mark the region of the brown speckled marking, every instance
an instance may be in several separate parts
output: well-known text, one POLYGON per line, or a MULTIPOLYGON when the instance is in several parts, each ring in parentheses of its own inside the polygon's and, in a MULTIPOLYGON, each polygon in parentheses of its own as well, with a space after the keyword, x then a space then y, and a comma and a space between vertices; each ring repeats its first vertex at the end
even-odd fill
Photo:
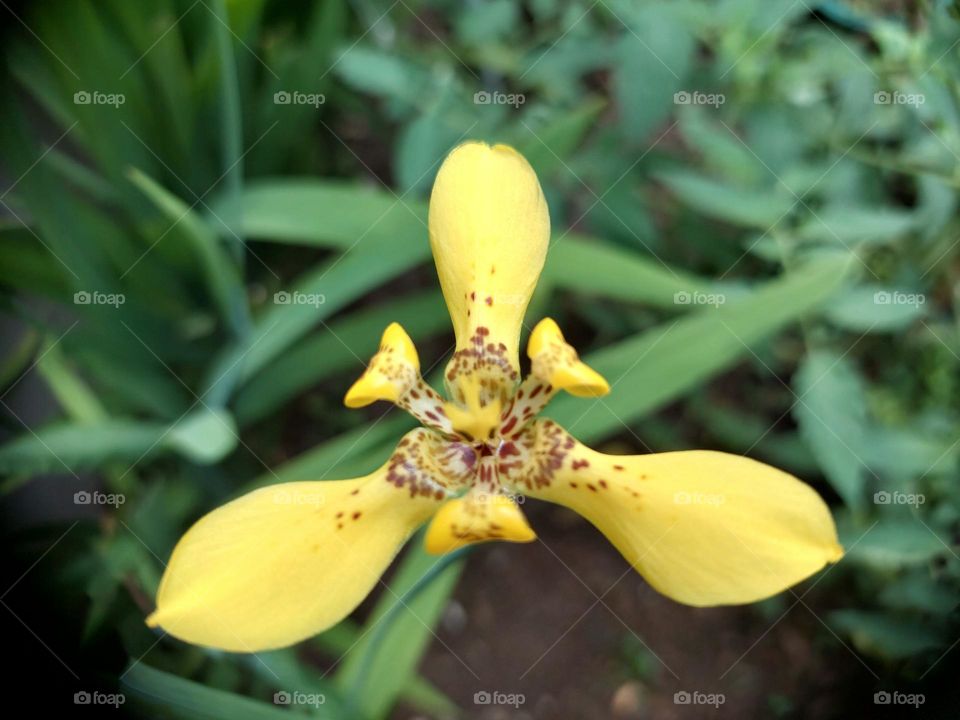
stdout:
MULTIPOLYGON (((489 518, 489 503, 476 498, 485 496, 510 495, 547 488, 566 472, 579 472, 578 482, 563 478, 571 490, 598 493, 612 489, 638 499, 638 491, 610 480, 612 472, 624 472, 626 465, 601 463, 596 471, 584 454, 572 436, 553 421, 534 419, 557 391, 549 382, 555 369, 578 360, 575 350, 564 342, 554 342, 533 359, 531 374, 520 383, 507 346, 492 337, 489 328, 479 324, 453 355, 444 373, 451 401, 464 410, 483 409, 495 404, 500 417, 490 428, 488 412, 480 426, 489 436, 475 439, 462 430, 454 430, 443 398, 425 383, 413 367, 415 379, 410 380, 410 367, 393 348, 382 348, 376 357, 377 371, 387 373, 404 387, 398 405, 412 413, 427 426, 406 434, 386 464, 386 481, 412 498, 423 497, 438 502, 461 496, 468 498, 465 514, 449 529, 455 538, 468 542, 502 538, 503 528, 489 518)), ((346 514, 355 522, 362 517, 361 511, 348 509, 346 514)), ((344 511, 336 512, 337 529, 343 529, 344 511)), ((476 306, 478 299, 475 291, 463 296, 476 306)), ((493 306, 494 295, 485 295, 481 304, 493 306)))

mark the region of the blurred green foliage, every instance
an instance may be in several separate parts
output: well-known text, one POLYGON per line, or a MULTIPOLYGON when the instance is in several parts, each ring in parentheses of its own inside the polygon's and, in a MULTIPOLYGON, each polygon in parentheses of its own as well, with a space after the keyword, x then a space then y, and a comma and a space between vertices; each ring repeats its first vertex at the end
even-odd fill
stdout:
POLYGON ((960 32, 953 3, 800 3, 783 0, 640 2, 479 1, 329 2, 60 0, 30 5, 22 27, 7 27, 0 147, 9 185, 0 198, 0 281, 6 310, 31 330, 7 351, 0 376, 6 393, 33 364, 59 405, 57 417, 29 429, 4 400, 10 439, 0 450, 6 492, 41 474, 99 473, 107 490, 127 497, 94 539, 76 549, 77 573, 89 599, 86 632, 119 636, 133 664, 123 679, 127 692, 174 715, 232 718, 281 716, 269 697, 283 689, 325 694, 315 717, 384 717, 399 700, 437 717, 458 713, 453 703, 416 670, 463 563, 452 562, 423 590, 416 582, 432 564, 414 541, 365 628, 349 621, 307 644, 329 660, 347 659, 328 676, 294 649, 247 658, 207 652, 155 637, 142 623, 166 557, 180 533, 202 513, 254 484, 365 473, 384 460, 408 420, 392 415, 381 421, 339 408, 341 394, 390 321, 402 321, 416 341, 442 351, 449 337, 445 310, 429 270, 425 202, 437 166, 451 146, 468 137, 511 143, 527 155, 544 184, 556 231, 531 318, 561 314, 587 360, 617 386, 602 403, 561 397, 547 413, 592 441, 639 431, 655 450, 703 444, 762 457, 816 483, 833 499, 848 555, 823 581, 843 600, 827 621, 859 650, 919 675, 956 636, 960 502, 957 480, 960 347, 956 206, 960 177, 960 32), (421 623, 388 610, 409 589, 421 623), (389 629, 362 640, 382 615, 389 629), (670 404, 672 422, 650 419, 670 404))

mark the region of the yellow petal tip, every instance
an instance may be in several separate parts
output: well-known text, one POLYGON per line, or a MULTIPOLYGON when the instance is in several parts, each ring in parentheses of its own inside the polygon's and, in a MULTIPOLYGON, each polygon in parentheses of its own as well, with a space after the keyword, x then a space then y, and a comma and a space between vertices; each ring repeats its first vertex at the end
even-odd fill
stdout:
POLYGON ((380 345, 381 349, 390 349, 399 355, 402 360, 413 367, 419 372, 420 368, 419 358, 414 343, 407 333, 399 323, 393 322, 387 327, 382 336, 380 345))
POLYGON ((534 371, 542 374, 553 387, 564 390, 575 396, 582 397, 600 397, 609 393, 611 387, 602 376, 580 360, 574 350, 565 340, 557 323, 552 318, 544 318, 535 327, 531 334, 528 344, 528 355, 534 363, 534 371))
POLYGON ((395 402, 400 398, 396 386, 386 378, 377 373, 367 372, 356 381, 347 392, 344 399, 344 404, 349 408, 355 409, 365 407, 379 400, 395 402))
POLYGON ((497 540, 518 543, 533 542, 537 537, 521 510, 513 500, 506 496, 479 494, 449 501, 436 513, 427 530, 424 543, 426 552, 435 555, 442 555, 473 543, 497 540))
POLYGON ((550 379, 551 385, 564 390, 577 397, 602 397, 610 392, 609 384, 602 376, 584 363, 577 361, 574 365, 559 368, 555 370, 550 379))
POLYGON ((551 318, 544 318, 536 325, 531 333, 528 343, 527 350, 528 358, 533 359, 542 354, 553 344, 557 342, 565 343, 561 330, 555 321, 551 318))

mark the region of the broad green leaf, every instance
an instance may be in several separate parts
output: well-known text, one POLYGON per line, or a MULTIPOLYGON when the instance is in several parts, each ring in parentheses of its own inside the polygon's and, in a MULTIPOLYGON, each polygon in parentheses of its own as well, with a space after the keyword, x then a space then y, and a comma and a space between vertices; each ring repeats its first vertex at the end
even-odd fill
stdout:
POLYGON ((765 231, 787 217, 797 201, 791 196, 773 193, 769 188, 760 189, 734 186, 728 183, 710 179, 686 170, 661 171, 657 176, 683 202, 704 215, 736 225, 759 228, 765 231))
POLYGON ((846 244, 863 242, 882 243, 897 239, 909 233, 914 229, 916 222, 915 214, 882 207, 856 207, 831 205, 815 212, 813 216, 797 230, 798 237, 805 240, 836 241, 846 244))
POLYGON ((363 92, 391 98, 407 105, 413 105, 418 99, 423 97, 423 91, 427 78, 419 68, 395 54, 384 52, 362 44, 354 44, 343 49, 339 55, 335 67, 335 72, 349 85, 363 92))
POLYGON ((913 510, 907 506, 894 506, 892 512, 902 513, 902 517, 885 516, 874 526, 865 529, 849 527, 844 523, 839 525, 841 544, 848 549, 846 557, 851 563, 871 566, 883 570, 889 570, 926 563, 936 556, 950 552, 945 540, 937 536, 933 526, 912 515, 913 510))
POLYGON ((794 378, 793 386, 796 397, 793 412, 802 436, 831 484, 847 505, 855 509, 864 508, 865 471, 869 470, 865 441, 868 425, 864 384, 852 362, 846 357, 827 350, 814 350, 804 358, 794 378))
POLYGON ((685 309, 675 303, 677 293, 707 292, 710 286, 709 281, 691 275, 681 270, 676 270, 649 256, 634 253, 573 233, 564 235, 551 245, 543 276, 550 282, 562 288, 592 295, 677 309, 685 309))
POLYGON ((648 4, 632 12, 626 21, 631 27, 621 35, 617 45, 613 86, 624 134, 634 142, 643 141, 674 109, 674 94, 686 89, 685 85, 695 47, 694 41, 686 25, 674 15, 671 8, 664 4, 648 4))
POLYGON ((824 316, 837 326, 858 332, 893 332, 902 330, 927 313, 926 298, 924 294, 888 289, 875 285, 858 285, 846 289, 837 295, 824 312, 824 316))
POLYGON ((935 624, 911 619, 902 619, 886 613, 849 609, 830 612, 827 618, 833 626, 850 635, 856 650, 871 655, 879 655, 891 660, 898 660, 943 647, 945 643, 942 629, 935 624))
POLYGON ((606 106, 606 101, 598 97, 584 99, 583 103, 571 111, 561 111, 549 122, 541 127, 534 127, 525 123, 515 146, 527 159, 543 182, 551 173, 560 172, 584 137, 594 126, 598 117, 606 106))
POLYGON ((167 446, 171 447, 187 458, 199 464, 211 464, 217 462, 233 451, 238 441, 236 426, 232 416, 224 410, 201 407, 179 421, 174 425, 164 439, 167 446))
POLYGON ((941 579, 936 577, 929 568, 921 566, 885 584, 878 597, 882 606, 896 609, 919 610, 939 615, 943 615, 956 609, 960 601, 954 591, 941 579))
POLYGON ((626 425, 702 384, 711 377, 727 369, 743 356, 749 356, 751 347, 816 308, 840 287, 851 261, 845 255, 822 259, 761 287, 743 299, 698 311, 677 320, 644 332, 586 356, 583 360, 606 377, 611 384, 610 396, 590 401, 564 395, 554 400, 545 411, 583 441, 596 440, 619 430, 626 425))
MULTIPOLYGON (((367 187, 351 182, 291 178, 252 181, 245 188, 242 204, 242 224, 246 236, 260 240, 319 246, 346 250, 371 243, 391 240, 397 244, 412 243, 423 246, 424 258, 428 252, 425 204, 408 198, 402 198, 384 190, 367 187)), ((217 214, 222 204, 216 203, 211 206, 217 214)))
POLYGON ((160 449, 159 444, 166 430, 162 424, 115 418, 93 424, 55 423, 24 434, 0 446, 0 472, 11 474, 28 474, 73 472, 97 467, 110 460, 122 460, 134 462, 141 458, 145 459, 160 449))

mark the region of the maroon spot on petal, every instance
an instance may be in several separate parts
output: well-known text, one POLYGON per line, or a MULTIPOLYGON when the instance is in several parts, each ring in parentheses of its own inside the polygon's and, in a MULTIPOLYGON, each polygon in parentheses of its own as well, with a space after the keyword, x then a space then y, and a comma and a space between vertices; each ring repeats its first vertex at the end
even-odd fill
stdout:
POLYGON ((589 461, 585 460, 574 460, 572 463, 572 469, 575 470, 589 466, 589 461))
POLYGON ((622 471, 624 470, 624 466, 617 464, 618 465, 614 465, 613 468, 618 471, 622 471))
POLYGON ((361 517, 362 513, 359 511, 355 511, 351 516, 353 520, 357 520, 361 517))
POLYGON ((491 296, 489 296, 485 299, 485 303, 489 306, 492 306, 493 302, 493 300, 491 296))

